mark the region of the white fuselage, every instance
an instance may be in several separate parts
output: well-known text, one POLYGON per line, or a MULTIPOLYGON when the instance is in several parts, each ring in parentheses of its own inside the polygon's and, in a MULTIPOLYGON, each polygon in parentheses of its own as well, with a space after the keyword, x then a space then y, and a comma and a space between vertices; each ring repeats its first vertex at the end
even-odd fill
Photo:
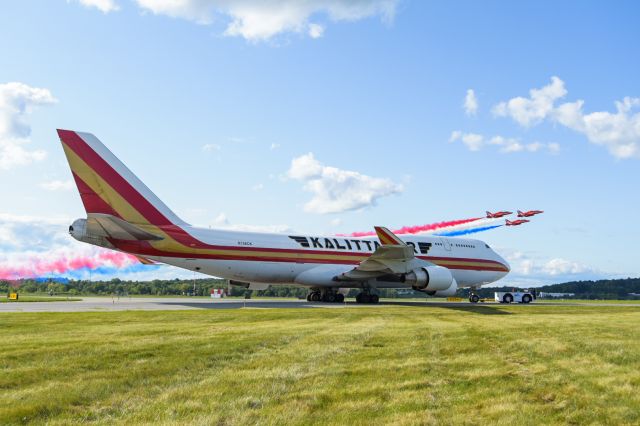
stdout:
MULTIPOLYGON (((214 251, 211 255, 176 253, 164 253, 142 252, 138 254, 152 260, 205 274, 249 283, 294 284, 315 287, 359 287, 358 283, 335 283, 332 278, 350 270, 373 253, 379 243, 376 237, 353 237, 337 236, 321 237, 298 235, 268 234, 204 229, 188 226, 183 229, 196 240, 204 243, 214 251)), ((408 244, 413 246, 415 257, 449 268, 459 287, 476 287, 497 281, 510 271, 506 261, 482 241, 470 239, 409 235, 399 237, 408 244)), ((376 286, 382 288, 407 287, 405 283, 377 281, 376 286)))

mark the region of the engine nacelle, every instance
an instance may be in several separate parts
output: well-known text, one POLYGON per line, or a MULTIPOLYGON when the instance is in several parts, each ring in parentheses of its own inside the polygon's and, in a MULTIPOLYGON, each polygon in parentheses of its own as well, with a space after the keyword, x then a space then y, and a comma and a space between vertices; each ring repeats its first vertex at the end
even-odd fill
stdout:
POLYGON ((455 295, 458 289, 457 282, 454 278, 451 283, 450 287, 445 290, 443 290, 432 292, 428 292, 429 295, 437 297, 450 297, 455 295))
POLYGON ((414 290, 427 292, 448 290, 455 281, 449 269, 444 267, 434 265, 429 267, 415 269, 405 275, 405 283, 411 285, 414 290))

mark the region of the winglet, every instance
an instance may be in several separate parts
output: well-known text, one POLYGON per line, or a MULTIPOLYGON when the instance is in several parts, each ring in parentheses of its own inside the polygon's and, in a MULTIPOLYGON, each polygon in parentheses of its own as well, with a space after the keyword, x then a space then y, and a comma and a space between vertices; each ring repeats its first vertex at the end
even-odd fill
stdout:
POLYGON ((385 227, 376 226, 374 228, 380 241, 382 245, 400 245, 402 246, 407 245, 388 229, 385 227))

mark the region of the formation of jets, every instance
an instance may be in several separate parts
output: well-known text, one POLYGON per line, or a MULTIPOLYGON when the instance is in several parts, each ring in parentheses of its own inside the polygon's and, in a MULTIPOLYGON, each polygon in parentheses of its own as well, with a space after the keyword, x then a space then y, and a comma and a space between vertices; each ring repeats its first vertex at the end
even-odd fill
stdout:
MULTIPOLYGON (((539 214, 544 213, 544 211, 540 210, 533 210, 525 211, 517 210, 517 217, 520 218, 532 217, 539 214)), ((486 211, 486 218, 499 218, 513 214, 509 211, 498 211, 494 213, 486 211)), ((528 222, 531 220, 519 219, 511 221, 505 218, 505 226, 518 226, 528 222)))

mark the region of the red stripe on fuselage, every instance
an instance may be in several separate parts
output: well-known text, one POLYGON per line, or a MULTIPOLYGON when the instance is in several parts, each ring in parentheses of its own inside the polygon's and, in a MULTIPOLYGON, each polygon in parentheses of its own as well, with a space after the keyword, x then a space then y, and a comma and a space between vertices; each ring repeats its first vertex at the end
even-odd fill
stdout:
MULTIPOLYGON (((220 250, 246 251, 249 252, 253 251, 267 253, 278 253, 305 254, 320 255, 351 256, 356 256, 367 257, 374 253, 372 252, 342 251, 327 251, 304 249, 290 249, 278 248, 256 247, 232 246, 210 245, 211 249, 220 250)), ((503 265, 495 260, 475 258, 458 258, 433 256, 428 258, 438 260, 450 260, 494 264, 503 265)), ((122 240, 113 240, 112 242, 119 250, 126 250, 130 249, 135 252, 135 246, 129 246, 130 241, 122 240)), ((174 252, 164 251, 172 257, 193 257, 194 253, 174 252)), ((209 254, 203 253, 201 255, 206 257, 209 254)), ((421 258, 427 258, 422 256, 415 256, 421 258)))
MULTIPOLYGON (((178 253, 156 249, 147 242, 134 242, 119 240, 109 240, 119 249, 125 251, 147 256, 169 257, 176 258, 214 260, 257 261, 270 262, 329 264, 350 264, 355 265, 359 264, 362 260, 346 259, 333 259, 311 258, 289 257, 273 257, 257 255, 248 255, 244 256, 232 254, 183 253, 178 253)), ((417 258, 435 263, 440 261, 457 262, 467 262, 482 263, 487 264, 482 266, 476 265, 464 265, 446 266, 450 269, 467 270, 475 270, 508 272, 507 268, 499 262, 483 259, 460 258, 417 256, 417 258)), ((291 250, 292 254, 307 254, 310 252, 303 250, 291 250)), ((343 255, 358 255, 358 253, 339 253, 343 255)), ((228 247, 229 250, 237 251, 239 249, 234 247, 228 247)), ((274 251, 279 249, 264 249, 261 251, 274 251)), ((362 254, 362 258, 368 257, 368 254, 362 254)), ((323 254, 330 254, 327 252, 319 252, 323 254)))

